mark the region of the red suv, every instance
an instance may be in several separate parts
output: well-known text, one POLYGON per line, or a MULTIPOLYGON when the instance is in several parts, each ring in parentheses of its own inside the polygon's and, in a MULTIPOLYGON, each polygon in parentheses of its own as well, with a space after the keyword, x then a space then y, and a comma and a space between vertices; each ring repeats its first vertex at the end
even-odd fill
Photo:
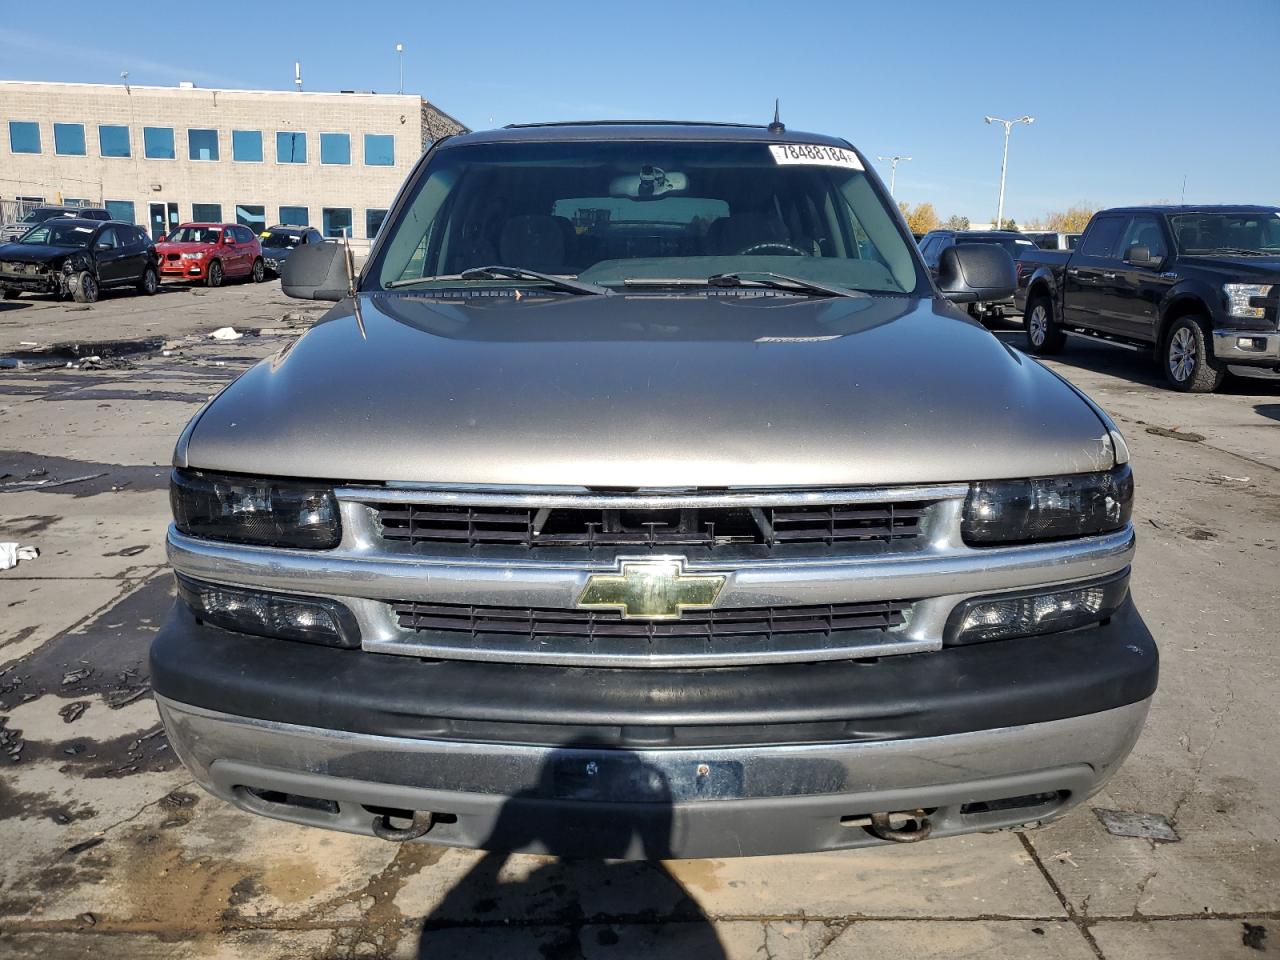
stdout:
POLYGON ((163 241, 155 245, 162 279, 174 279, 203 281, 208 287, 220 286, 225 278, 248 277, 261 283, 265 276, 265 266, 258 237, 246 227, 236 224, 187 223, 178 227, 163 241))

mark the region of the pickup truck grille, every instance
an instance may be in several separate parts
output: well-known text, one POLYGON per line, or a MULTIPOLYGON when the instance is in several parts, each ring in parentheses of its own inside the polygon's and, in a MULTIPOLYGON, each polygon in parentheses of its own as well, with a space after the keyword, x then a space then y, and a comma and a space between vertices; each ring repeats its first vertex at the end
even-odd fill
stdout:
POLYGON ((404 601, 391 603, 401 629, 481 639, 487 635, 505 635, 533 642, 549 639, 572 639, 588 642, 617 639, 648 640, 671 638, 709 641, 738 638, 769 638, 789 634, 819 634, 827 637, 861 631, 886 631, 905 622, 910 601, 884 601, 820 605, 776 606, 685 611, 678 621, 623 619, 620 612, 565 609, 481 606, 404 601))
POLYGON ((406 503, 384 504, 377 509, 384 540, 413 544, 450 544, 470 546, 502 546, 534 549, 551 547, 587 549, 615 547, 667 548, 684 546, 710 548, 744 545, 818 544, 827 546, 863 542, 891 543, 921 536, 921 520, 929 506, 928 502, 848 503, 755 508, 739 507, 701 507, 694 509, 641 509, 482 507, 406 503))

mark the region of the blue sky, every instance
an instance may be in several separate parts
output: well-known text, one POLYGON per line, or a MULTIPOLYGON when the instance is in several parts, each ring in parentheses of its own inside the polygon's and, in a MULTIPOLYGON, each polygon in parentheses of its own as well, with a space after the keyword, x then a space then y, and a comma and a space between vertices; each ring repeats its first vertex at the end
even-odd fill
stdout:
POLYGON ((514 2, 341 4, 327 0, 221 5, 235 16, 212 16, 198 5, 169 4, 164 18, 145 18, 146 4, 123 16, 117 4, 76 5, 72 44, 43 5, 0 1, 0 78, 114 83, 125 69, 132 83, 168 85, 187 78, 203 86, 288 89, 299 58, 308 90, 397 89, 395 42, 405 43, 405 91, 421 93, 473 128, 534 120, 615 117, 667 117, 767 122, 776 96, 788 127, 843 135, 869 155, 912 155, 897 171, 898 199, 933 202, 943 217, 957 212, 976 221, 994 218, 1002 134, 981 117, 1032 114, 1036 124, 1015 128, 1011 144, 1005 213, 1023 221, 1082 200, 1100 205, 1180 199, 1185 175, 1187 202, 1280 202, 1280 0, 991 2, 972 0, 688 3, 514 2))

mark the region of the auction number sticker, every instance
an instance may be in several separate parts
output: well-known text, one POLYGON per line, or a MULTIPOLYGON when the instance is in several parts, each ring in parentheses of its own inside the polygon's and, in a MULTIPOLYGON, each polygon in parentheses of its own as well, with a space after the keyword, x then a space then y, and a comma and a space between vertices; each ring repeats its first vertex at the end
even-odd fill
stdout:
POLYGON ((818 144, 776 144, 768 147, 776 163, 780 165, 813 165, 836 166, 861 171, 865 169, 855 153, 851 150, 834 146, 818 144))

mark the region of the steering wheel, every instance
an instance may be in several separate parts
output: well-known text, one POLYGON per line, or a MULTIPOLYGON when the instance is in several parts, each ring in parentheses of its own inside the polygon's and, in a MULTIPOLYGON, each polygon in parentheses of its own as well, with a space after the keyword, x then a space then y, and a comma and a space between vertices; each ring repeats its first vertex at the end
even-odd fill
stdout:
POLYGON ((740 256, 755 254, 765 250, 774 249, 800 256, 812 256, 812 253, 789 243, 777 241, 767 241, 752 245, 739 251, 736 255, 740 256))

